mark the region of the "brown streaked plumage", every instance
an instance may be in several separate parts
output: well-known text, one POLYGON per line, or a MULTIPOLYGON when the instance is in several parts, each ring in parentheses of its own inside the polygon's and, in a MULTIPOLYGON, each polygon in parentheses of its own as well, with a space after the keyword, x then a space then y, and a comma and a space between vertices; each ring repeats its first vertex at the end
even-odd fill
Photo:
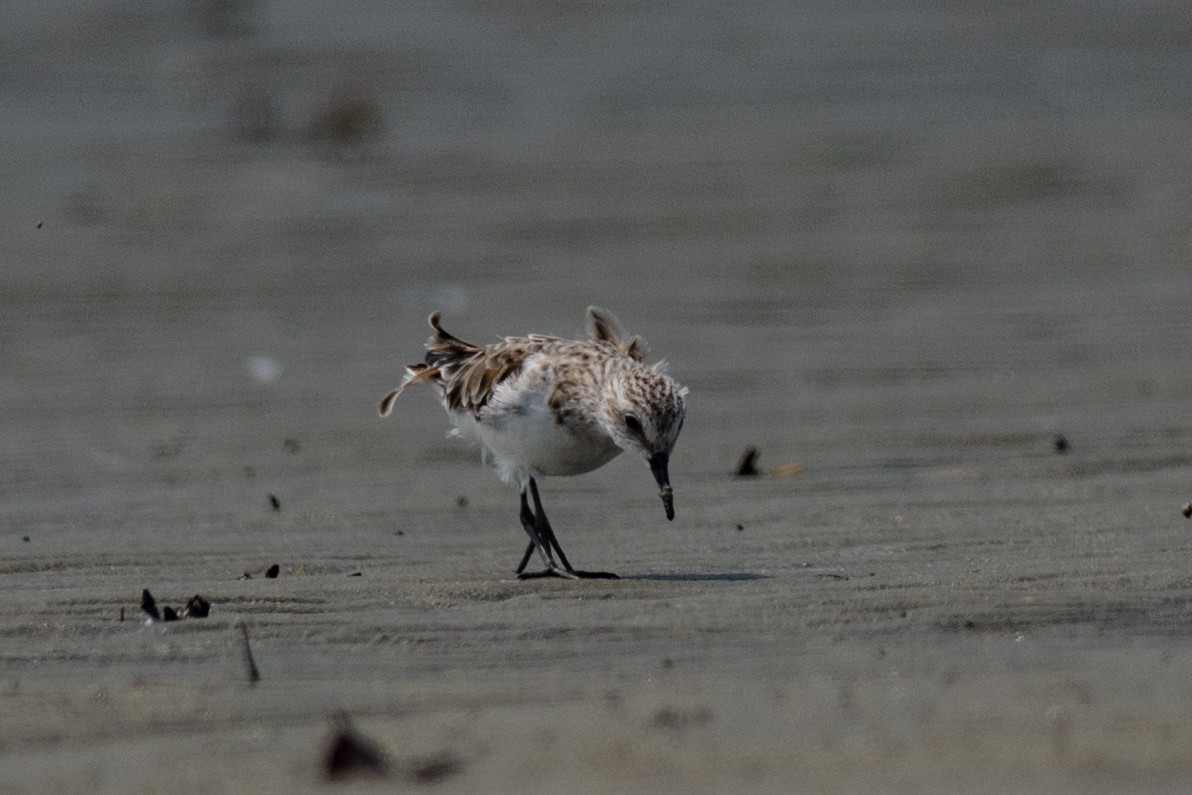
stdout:
POLYGON ((535 478, 547 475, 576 475, 598 468, 626 449, 645 457, 659 486, 668 520, 675 516, 667 463, 685 416, 685 390, 664 373, 662 363, 651 367, 643 363, 648 348, 639 337, 626 335, 614 315, 595 307, 588 307, 590 340, 573 340, 534 334, 481 346, 456 338, 441 327, 437 311, 428 318, 433 332, 423 362, 408 366, 404 383, 381 399, 380 416, 388 416, 397 397, 412 383, 434 384, 455 428, 454 433, 475 442, 494 457, 503 478, 518 485, 521 495, 521 520, 531 542, 517 570, 519 576, 614 576, 601 572, 580 572, 569 566, 542 508, 535 478), (539 575, 522 574, 529 558, 536 550, 547 568, 539 575))

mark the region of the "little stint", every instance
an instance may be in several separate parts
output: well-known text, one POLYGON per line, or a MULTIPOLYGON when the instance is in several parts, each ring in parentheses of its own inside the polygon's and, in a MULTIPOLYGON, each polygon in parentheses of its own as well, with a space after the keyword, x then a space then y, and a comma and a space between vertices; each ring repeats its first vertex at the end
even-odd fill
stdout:
POLYGON ((516 570, 518 577, 615 578, 614 573, 574 570, 563 552, 543 509, 536 479, 554 475, 572 476, 595 470, 626 450, 646 460, 659 488, 668 521, 674 517, 673 494, 668 472, 669 458, 684 422, 686 390, 664 373, 664 363, 645 365, 646 345, 640 337, 627 335, 613 314, 596 307, 588 307, 589 340, 573 340, 534 334, 480 346, 458 339, 441 328, 437 311, 428 318, 435 335, 428 341, 424 361, 409 366, 403 383, 384 397, 378 406, 381 417, 388 416, 397 397, 412 383, 427 383, 437 388, 456 434, 478 445, 493 458, 503 479, 518 486, 520 493, 520 521, 531 541, 516 570), (536 551, 546 568, 539 572, 524 572, 529 560, 536 551))

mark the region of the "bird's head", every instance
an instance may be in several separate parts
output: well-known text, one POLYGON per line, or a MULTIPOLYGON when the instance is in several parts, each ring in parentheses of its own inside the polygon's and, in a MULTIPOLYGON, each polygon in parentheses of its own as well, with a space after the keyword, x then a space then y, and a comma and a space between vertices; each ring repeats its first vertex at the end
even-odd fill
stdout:
POLYGON ((668 520, 674 518, 673 497, 668 470, 669 458, 684 423, 686 390, 664 373, 661 364, 652 367, 636 363, 611 375, 606 384, 602 423, 616 444, 623 450, 637 454, 647 461, 658 485, 668 520))

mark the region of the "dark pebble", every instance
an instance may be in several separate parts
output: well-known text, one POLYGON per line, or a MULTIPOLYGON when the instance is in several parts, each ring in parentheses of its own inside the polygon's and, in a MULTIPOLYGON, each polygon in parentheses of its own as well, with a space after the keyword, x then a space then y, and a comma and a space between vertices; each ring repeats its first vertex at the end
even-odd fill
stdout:
POLYGON ((179 620, 178 613, 171 607, 167 606, 162 609, 162 620, 167 622, 179 620))
POLYGON ((183 612, 183 617, 192 618, 205 618, 210 615, 211 602, 200 595, 196 594, 187 602, 183 612))
POLYGON ((280 572, 280 565, 275 563, 269 567, 266 571, 264 576, 267 578, 277 578, 280 572))
POLYGON ((1055 452, 1061 454, 1066 453, 1069 449, 1069 442, 1065 436, 1061 434, 1057 434, 1054 439, 1053 443, 1055 452))
POLYGON ((1182 509, 1182 513, 1185 518, 1192 518, 1192 503, 1185 503, 1182 509))
POLYGON ((161 615, 154 598, 148 589, 142 589, 141 609, 153 620, 161 620, 161 615))
POLYGON ((280 502, 277 496, 273 494, 269 494, 268 497, 271 508, 275 511, 280 511, 280 502))

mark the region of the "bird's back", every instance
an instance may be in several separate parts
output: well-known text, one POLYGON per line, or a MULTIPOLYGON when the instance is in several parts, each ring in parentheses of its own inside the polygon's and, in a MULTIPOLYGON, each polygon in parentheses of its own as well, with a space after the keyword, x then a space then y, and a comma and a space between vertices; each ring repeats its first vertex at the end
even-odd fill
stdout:
POLYGON ((537 354, 560 347, 577 346, 591 348, 593 354, 602 348, 604 356, 616 352, 610 345, 597 341, 573 341, 551 336, 533 334, 522 337, 508 337, 499 342, 484 346, 465 341, 444 330, 439 322, 439 313, 435 312, 428 319, 435 334, 428 343, 423 362, 407 366, 407 376, 401 385, 383 398, 379 407, 380 414, 385 417, 391 410, 394 401, 409 384, 424 382, 439 387, 446 410, 453 413, 466 412, 477 415, 491 400, 498 386, 522 372, 529 360, 537 354))

